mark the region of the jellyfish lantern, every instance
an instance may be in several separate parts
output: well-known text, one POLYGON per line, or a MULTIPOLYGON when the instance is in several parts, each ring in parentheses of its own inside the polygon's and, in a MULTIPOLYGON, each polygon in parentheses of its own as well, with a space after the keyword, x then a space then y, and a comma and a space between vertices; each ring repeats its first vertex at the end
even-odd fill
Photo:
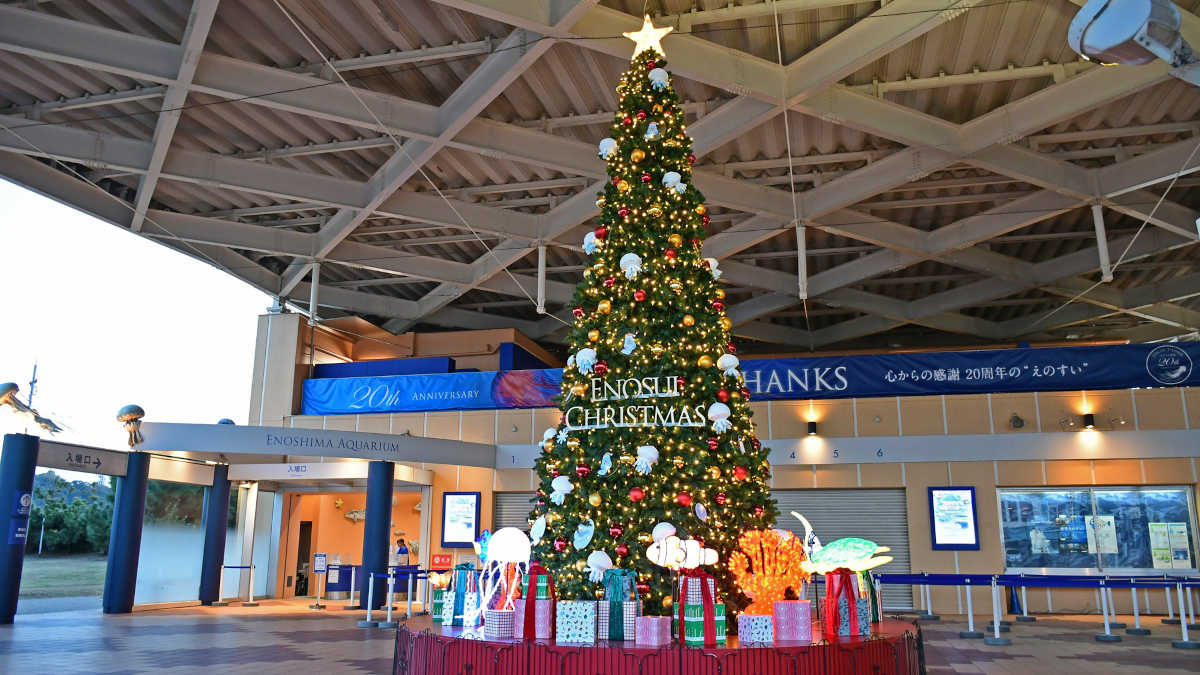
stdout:
POLYGON ((485 609, 513 610, 514 606, 513 600, 519 588, 521 576, 528 572, 531 549, 531 542, 524 532, 516 528, 507 527, 496 531, 487 542, 486 557, 481 559, 481 568, 479 590, 480 597, 475 610, 476 614, 464 618, 464 625, 478 625, 485 609))

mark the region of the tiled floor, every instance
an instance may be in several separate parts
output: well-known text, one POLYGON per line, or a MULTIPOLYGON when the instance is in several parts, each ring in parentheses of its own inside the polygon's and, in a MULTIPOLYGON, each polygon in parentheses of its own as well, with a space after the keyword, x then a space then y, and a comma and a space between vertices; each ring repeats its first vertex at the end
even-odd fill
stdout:
MULTIPOLYGON (((358 629, 353 624, 361 613, 330 609, 319 613, 307 609, 305 601, 264 601, 259 608, 186 608, 112 616, 81 612, 19 616, 15 625, 0 627, 0 673, 69 675, 79 673, 129 674, 138 673, 192 674, 247 673, 255 675, 321 673, 389 673, 392 662, 393 633, 376 629, 358 629)), ((1010 647, 988 647, 980 640, 961 640, 957 634, 966 627, 954 618, 923 624, 928 670, 931 675, 959 673, 1018 673, 1022 675, 1102 674, 1106 673, 1171 675, 1200 672, 1200 652, 1171 649, 1170 641, 1179 637, 1179 627, 1162 625, 1156 617, 1144 623, 1154 634, 1147 637, 1123 635, 1122 643, 1098 644, 1092 637, 1101 630, 1096 617, 1061 616, 1052 618, 1042 617, 1034 624, 1013 623, 1010 647)), ((414 625, 428 627, 428 618, 418 618, 414 625)))

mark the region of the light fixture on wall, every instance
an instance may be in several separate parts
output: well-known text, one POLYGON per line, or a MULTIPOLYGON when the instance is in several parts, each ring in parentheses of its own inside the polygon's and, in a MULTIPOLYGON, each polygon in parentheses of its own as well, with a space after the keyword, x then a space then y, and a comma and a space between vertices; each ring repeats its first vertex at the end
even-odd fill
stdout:
POLYGON ((808 421, 807 426, 807 432, 809 436, 814 436, 818 434, 817 427, 817 421, 808 421))
POLYGON ((1019 429, 1025 427, 1025 420, 1018 415, 1015 411, 1011 416, 1009 422, 1011 427, 1015 429, 1019 429))
POLYGON ((1110 420, 1110 425, 1114 427, 1120 426, 1124 426, 1128 423, 1124 417, 1116 417, 1111 419, 1110 420))
POLYGON ((1089 430, 1095 429, 1095 417, 1093 413, 1087 413, 1083 415, 1083 428, 1089 430))

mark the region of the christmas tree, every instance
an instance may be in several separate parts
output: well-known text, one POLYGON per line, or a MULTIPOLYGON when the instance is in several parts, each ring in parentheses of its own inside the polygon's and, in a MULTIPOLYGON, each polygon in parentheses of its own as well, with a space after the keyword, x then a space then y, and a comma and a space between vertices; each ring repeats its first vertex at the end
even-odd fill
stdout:
POLYGON ((554 574, 561 598, 598 599, 603 594, 598 578, 607 565, 636 570, 646 614, 670 613, 672 573, 647 559, 647 546, 674 528, 679 539, 695 539, 716 552, 719 562, 708 569, 718 580, 725 596, 742 604, 725 563, 744 531, 770 527, 777 513, 768 491, 767 451, 755 437, 748 402, 733 343, 716 261, 702 257, 702 245, 709 216, 703 197, 691 183, 691 143, 658 39, 667 31, 651 27, 648 17, 642 31, 626 35, 639 44, 616 90, 621 101, 610 134, 599 146, 610 180, 596 201, 602 213, 583 245, 591 261, 574 295, 574 326, 568 338, 569 357, 559 402, 563 417, 557 428, 547 430, 536 468, 541 483, 531 517, 535 556, 554 574))

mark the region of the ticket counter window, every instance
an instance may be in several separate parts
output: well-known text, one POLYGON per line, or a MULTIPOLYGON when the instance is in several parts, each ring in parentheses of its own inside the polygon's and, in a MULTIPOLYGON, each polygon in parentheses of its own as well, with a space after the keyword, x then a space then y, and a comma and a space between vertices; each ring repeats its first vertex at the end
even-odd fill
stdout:
POLYGON ((1196 570, 1195 525, 1190 490, 1180 487, 1107 487, 1103 488, 1021 489, 999 489, 1000 517, 1005 547, 1005 563, 1008 572, 1040 572, 1132 574, 1161 574, 1196 570))

